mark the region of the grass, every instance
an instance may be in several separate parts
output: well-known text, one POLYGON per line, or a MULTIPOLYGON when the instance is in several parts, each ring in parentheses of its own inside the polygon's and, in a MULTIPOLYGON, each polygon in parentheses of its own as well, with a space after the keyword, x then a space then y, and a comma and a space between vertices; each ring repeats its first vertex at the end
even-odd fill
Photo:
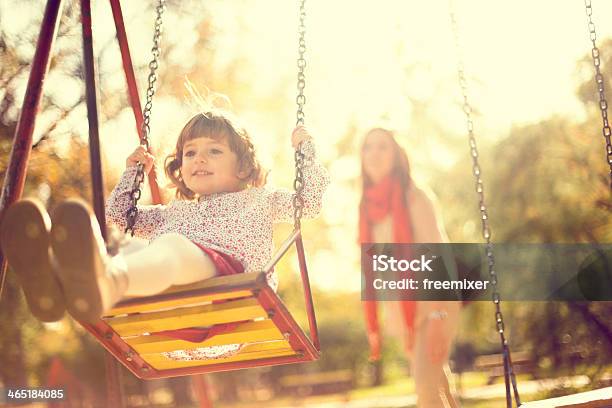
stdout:
MULTIPOLYGON (((318 404, 357 400, 378 399, 386 397, 400 397, 413 394, 415 389, 413 379, 408 377, 398 377, 394 379, 390 379, 383 385, 376 387, 366 387, 358 388, 343 394, 333 394, 300 398, 296 396, 279 397, 272 400, 259 403, 249 402, 250 403, 227 404, 219 402, 214 406, 224 408, 251 408, 301 406, 307 406, 310 404, 318 404)), ((505 398, 496 398, 494 399, 465 399, 461 401, 462 407, 467 408, 488 408, 492 407, 505 406, 505 398)), ((485 386, 488 376, 483 373, 465 373, 462 378, 462 388, 466 389, 485 386)))

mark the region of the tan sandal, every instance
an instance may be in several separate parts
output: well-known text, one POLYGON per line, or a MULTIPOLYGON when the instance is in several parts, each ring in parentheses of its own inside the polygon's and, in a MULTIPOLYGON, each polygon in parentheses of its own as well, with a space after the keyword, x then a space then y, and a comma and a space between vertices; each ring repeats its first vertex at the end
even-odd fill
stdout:
POLYGON ((33 315, 38 319, 44 322, 51 322, 59 320, 63 317, 66 308, 61 286, 53 270, 49 242, 49 234, 51 223, 47 211, 40 202, 28 199, 24 199, 17 202, 7 209, 0 230, 0 240, 3 251, 11 268, 16 274, 19 282, 23 289, 27 303, 33 315))
POLYGON ((58 267, 57 274, 62 284, 64 290, 67 310, 76 320, 92 323, 96 321, 119 300, 127 285, 127 276, 118 272, 106 250, 97 220, 86 204, 79 200, 67 200, 58 206, 52 215, 51 243, 58 267))

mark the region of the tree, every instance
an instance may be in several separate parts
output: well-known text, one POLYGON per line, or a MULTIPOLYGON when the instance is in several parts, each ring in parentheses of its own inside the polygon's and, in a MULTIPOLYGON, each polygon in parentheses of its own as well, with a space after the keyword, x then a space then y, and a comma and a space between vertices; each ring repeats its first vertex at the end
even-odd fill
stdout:
MULTIPOLYGON (((571 243, 610 243, 612 237, 610 207, 609 177, 601 131, 601 120, 591 58, 586 56, 579 64, 582 80, 577 90, 577 96, 584 103, 588 118, 583 122, 567 117, 553 116, 534 124, 514 127, 506 137, 494 146, 481 148, 481 165, 494 242, 571 243)), ((612 306, 607 302, 550 302, 546 303, 518 302, 505 302, 503 306, 512 349, 530 349, 534 359, 539 363, 542 375, 585 374, 595 381, 601 377, 604 367, 612 362, 608 351, 612 345, 612 306)), ((473 183, 444 184, 441 178, 438 183, 440 195, 450 202, 468 203, 469 215, 463 206, 446 207, 450 217, 449 232, 454 242, 480 242, 478 216, 473 183), (468 219, 474 220, 472 229, 465 227, 468 219)), ((492 305, 478 304, 469 307, 468 318, 473 319, 475 314, 488 314, 489 328, 477 330, 481 339, 491 337, 494 332, 492 305)), ((607 40, 600 46, 607 89, 611 88, 612 68, 612 40, 607 40)), ((464 174, 467 180, 471 159, 466 156, 453 170, 453 174, 464 174)), ((512 279, 512 271, 499 270, 500 280, 512 279)), ((487 344, 473 335, 464 335, 484 349, 487 344)))

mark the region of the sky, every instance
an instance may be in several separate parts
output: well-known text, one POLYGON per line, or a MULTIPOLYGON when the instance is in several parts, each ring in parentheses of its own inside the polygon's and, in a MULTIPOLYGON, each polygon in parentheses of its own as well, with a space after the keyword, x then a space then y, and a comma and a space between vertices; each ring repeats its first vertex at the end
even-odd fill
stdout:
MULTIPOLYGON (((460 95, 457 79, 457 55, 450 24, 448 0, 413 1, 399 0, 358 1, 344 0, 307 0, 306 35, 307 53, 306 122, 317 141, 319 152, 334 176, 323 215, 331 226, 328 232, 335 247, 311 255, 311 271, 337 269, 337 274, 313 274, 313 283, 324 288, 355 290, 360 283, 347 288, 345 284, 358 264, 358 249, 355 244, 357 191, 347 190, 344 181, 358 179, 359 167, 357 154, 337 158, 334 143, 353 126, 361 135, 370 125, 382 122, 396 129, 415 164, 415 177, 427 180, 429 170, 450 168, 459 157, 445 150, 439 135, 409 133, 416 120, 410 100, 434 100, 429 112, 438 122, 444 137, 465 137, 465 119, 459 105, 460 95), (350 266, 339 264, 351 258, 350 266), (347 254, 340 261, 336 254, 347 254)), ((471 103, 477 111, 474 124, 480 143, 491 143, 506 136, 512 126, 533 123, 556 114, 580 121, 585 113, 573 94, 579 81, 591 72, 577 72, 577 61, 591 50, 582 0, 517 0, 510 2, 479 0, 454 0, 454 4, 471 103)), ((295 86, 297 47, 297 1, 279 0, 184 0, 178 5, 190 13, 179 19, 177 10, 167 9, 165 38, 176 44, 171 59, 195 65, 207 62, 193 60, 196 17, 210 17, 214 28, 215 68, 222 76, 225 65, 239 58, 245 64, 242 76, 250 81, 244 92, 246 99, 257 101, 273 92, 279 95, 278 112, 259 112, 257 103, 241 102, 239 115, 251 127, 260 146, 285 142, 287 156, 291 154, 288 137, 295 121, 295 86)), ((135 128, 131 112, 127 108, 114 120, 102 124, 101 133, 110 141, 104 146, 110 172, 120 173, 126 156, 135 148, 135 128)), ((151 10, 143 11, 142 1, 122 1, 133 58, 137 64, 150 60, 153 23, 151 10)), ((189 114, 182 104, 171 98, 155 99, 152 138, 164 148, 174 143, 174 136, 189 114)), ((13 1, 0 0, 0 27, 7 32, 19 32, 30 18, 40 18, 42 2, 15 6, 13 1)), ((98 50, 115 35, 107 1, 94 2, 94 36, 98 50)), ((612 36, 612 3, 604 0, 592 0, 594 17, 599 40, 612 36)), ((112 48, 101 62, 100 72, 116 72, 107 83, 106 95, 125 88, 121 73, 115 70, 120 62, 118 51, 112 48)), ((63 95, 67 103, 78 95, 78 89, 71 89, 58 77, 50 76, 50 88, 63 95)), ((64 124, 86 135, 87 127, 81 110, 64 124)), ((260 149, 264 164, 274 168, 274 150, 260 149)), ((276 169, 277 181, 287 184, 286 169, 276 169)), ((147 73, 140 72, 141 95, 147 73)), ((80 32, 73 39, 80 42, 80 32)), ((360 140, 355 139, 355 153, 360 140)))

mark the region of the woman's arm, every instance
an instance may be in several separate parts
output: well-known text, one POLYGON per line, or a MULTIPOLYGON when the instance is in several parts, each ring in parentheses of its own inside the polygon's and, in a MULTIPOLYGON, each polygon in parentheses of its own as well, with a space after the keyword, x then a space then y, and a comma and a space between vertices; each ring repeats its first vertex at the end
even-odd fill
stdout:
MULTIPOLYGON (((448 358, 461 304, 459 301, 420 301, 418 308, 419 321, 415 324, 419 327, 427 322, 427 331, 426 336, 428 357, 432 363, 438 363, 448 358)), ((428 194, 423 190, 415 186, 411 191, 410 205, 415 234, 414 243, 448 243, 449 240, 434 199, 432 193, 428 194)), ((451 279, 456 277, 456 269, 452 253, 443 253, 443 259, 451 279)))
POLYGON ((409 192, 408 199, 411 214, 411 218, 413 225, 414 237, 413 239, 415 243, 448 243, 449 241, 439 212, 436 205, 434 204, 433 193, 427 193, 422 189, 413 185, 409 192))

